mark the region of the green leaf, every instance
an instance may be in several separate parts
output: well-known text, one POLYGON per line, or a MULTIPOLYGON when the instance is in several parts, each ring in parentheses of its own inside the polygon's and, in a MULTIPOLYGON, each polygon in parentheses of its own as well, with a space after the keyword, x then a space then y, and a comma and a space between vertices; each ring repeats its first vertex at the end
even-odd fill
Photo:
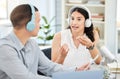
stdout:
POLYGON ((44 37, 40 36, 38 36, 38 39, 42 39, 43 41, 44 37))
POLYGON ((46 37, 46 40, 52 40, 54 35, 50 35, 46 37))
MULTIPOLYGON (((42 26, 40 30, 41 30, 41 32, 45 35, 42 35, 42 34, 38 36, 38 39, 40 39, 44 41, 45 44, 46 42, 47 41, 52 40, 54 35, 53 33, 52 33, 53 35, 51 35, 51 30, 52 31, 51 28, 51 24, 55 18, 55 17, 56 16, 52 17, 52 20, 51 18, 49 22, 48 19, 44 16, 42 16, 42 21, 43 19, 44 23, 40 25, 42 26)), ((52 24, 52 26, 53 26, 53 25, 52 24)))
POLYGON ((45 27, 43 28, 49 29, 51 27, 49 26, 51 25, 47 24, 43 26, 45 27))
POLYGON ((47 18, 44 16, 42 16, 42 18, 47 25, 48 23, 47 18))

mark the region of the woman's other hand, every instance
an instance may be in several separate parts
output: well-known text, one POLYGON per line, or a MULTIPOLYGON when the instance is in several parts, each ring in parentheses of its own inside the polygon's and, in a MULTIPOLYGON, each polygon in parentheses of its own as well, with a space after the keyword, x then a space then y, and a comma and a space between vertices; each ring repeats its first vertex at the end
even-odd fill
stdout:
POLYGON ((79 42, 81 44, 87 47, 88 49, 89 47, 95 45, 93 43, 87 36, 83 35, 84 36, 79 36, 76 38, 79 42))
POLYGON ((65 58, 69 50, 69 49, 67 44, 63 44, 59 50, 59 54, 61 54, 59 56, 63 58, 64 57, 65 58))

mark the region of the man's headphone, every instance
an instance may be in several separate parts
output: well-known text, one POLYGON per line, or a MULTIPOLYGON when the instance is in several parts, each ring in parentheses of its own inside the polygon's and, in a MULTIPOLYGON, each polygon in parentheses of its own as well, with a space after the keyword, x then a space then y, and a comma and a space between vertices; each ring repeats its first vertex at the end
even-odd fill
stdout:
POLYGON ((27 30, 31 32, 32 31, 35 29, 35 10, 33 5, 29 5, 31 9, 32 17, 31 15, 31 20, 27 23, 26 28, 27 30))
POLYGON ((71 14, 72 11, 77 7, 83 9, 88 13, 88 17, 90 18, 86 19, 85 23, 85 27, 90 27, 92 23, 91 20, 91 14, 88 8, 84 6, 75 6, 71 8, 70 9, 68 15, 68 25, 70 22, 70 18, 69 18, 71 14))

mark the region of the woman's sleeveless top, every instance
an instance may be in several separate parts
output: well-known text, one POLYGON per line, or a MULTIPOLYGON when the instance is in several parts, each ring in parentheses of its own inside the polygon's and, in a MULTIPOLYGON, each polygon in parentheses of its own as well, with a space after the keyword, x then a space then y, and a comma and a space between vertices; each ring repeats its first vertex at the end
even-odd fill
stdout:
POLYGON ((66 29, 66 30, 61 31, 61 47, 63 44, 67 44, 69 48, 68 54, 67 55, 64 61, 63 65, 70 67, 70 66, 74 66, 78 67, 87 63, 90 61, 91 57, 89 50, 85 47, 87 46, 85 46, 81 44, 80 44, 78 48, 75 47, 77 46, 75 46, 73 41, 72 36, 70 29, 66 29))

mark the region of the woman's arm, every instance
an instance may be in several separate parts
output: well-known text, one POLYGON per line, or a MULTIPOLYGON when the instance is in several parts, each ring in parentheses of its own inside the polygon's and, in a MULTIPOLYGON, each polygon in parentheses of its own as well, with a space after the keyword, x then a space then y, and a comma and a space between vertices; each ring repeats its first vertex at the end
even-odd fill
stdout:
POLYGON ((93 42, 86 36, 81 36, 77 37, 77 39, 81 44, 86 46, 90 52, 90 53, 92 57, 93 58, 95 58, 98 54, 99 56, 95 62, 97 63, 95 64, 100 64, 100 62, 102 58, 102 57, 99 52, 99 51, 96 46, 96 45, 99 41, 99 35, 97 31, 95 29, 94 31, 94 35, 95 41, 93 42))
POLYGON ((60 63, 58 64, 63 64, 63 63, 68 51, 68 47, 65 43, 62 47, 61 44, 61 33, 59 32, 58 34, 57 32, 54 36, 52 43, 52 57, 51 57, 53 62, 60 63))
POLYGON ((99 41, 99 34, 97 30, 94 30, 94 33, 93 31, 95 40, 93 43, 94 47, 92 50, 89 50, 92 57, 93 58, 95 58, 99 53, 99 56, 95 62, 97 63, 95 64, 100 64, 100 62, 102 59, 102 57, 97 47, 96 46, 99 41))

